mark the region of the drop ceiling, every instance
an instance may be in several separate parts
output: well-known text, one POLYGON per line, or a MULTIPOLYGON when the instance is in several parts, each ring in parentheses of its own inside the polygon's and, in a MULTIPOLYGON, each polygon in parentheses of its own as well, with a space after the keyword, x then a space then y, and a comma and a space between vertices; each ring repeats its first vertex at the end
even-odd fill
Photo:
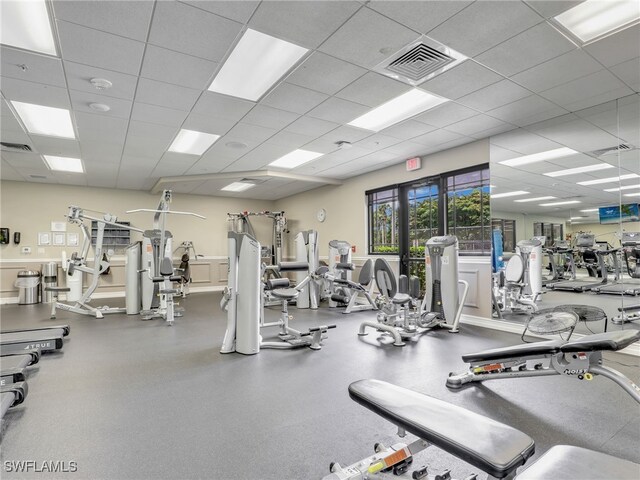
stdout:
MULTIPOLYGON (((571 1, 265 1, 50 1, 59 58, 1 46, 2 141, 29 144, 35 153, 2 152, 0 179, 141 190, 150 190, 162 177, 190 177, 168 185, 180 192, 273 200, 316 187, 319 182, 302 176, 342 180, 404 161, 411 156, 428 154, 513 130, 510 145, 495 144, 502 154, 514 156, 548 146, 580 144, 580 126, 586 123, 600 131, 584 133, 589 151, 611 146, 611 131, 577 112, 619 98, 632 96, 640 90, 640 26, 634 26, 581 49, 552 27, 548 19, 581 2, 571 1), (452 100, 378 133, 347 126, 354 118, 414 87, 374 72, 377 65, 424 34, 469 58, 417 87, 452 100), (257 103, 207 91, 209 84, 247 27, 310 49, 308 54, 257 103), (78 133, 75 141, 26 134, 6 102, 12 100, 70 109, 78 133), (242 193, 220 192, 221 182, 210 178, 211 174, 237 174, 236 181, 297 148, 323 153, 322 157, 289 171, 300 178, 273 177, 242 193), (180 128, 222 135, 202 157, 166 152, 180 128), (39 155, 80 156, 85 166, 85 175, 49 171, 39 155), (88 81, 95 77, 111 80, 113 87, 98 92, 88 81), (556 117, 566 131, 566 140, 554 134, 556 117), (89 103, 107 104, 112 109, 103 113, 90 109, 89 103), (339 141, 351 142, 351 149, 339 149, 339 141)), ((509 179, 503 168, 496 169, 496 178, 509 179)), ((625 168, 633 171, 637 157, 632 157, 625 168)))

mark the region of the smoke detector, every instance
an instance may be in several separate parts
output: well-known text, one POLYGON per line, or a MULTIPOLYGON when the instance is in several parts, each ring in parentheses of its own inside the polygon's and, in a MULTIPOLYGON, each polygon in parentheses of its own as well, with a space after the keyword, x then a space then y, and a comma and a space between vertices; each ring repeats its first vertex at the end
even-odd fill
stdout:
POLYGON ((417 40, 407 45, 393 55, 376 66, 373 70, 382 74, 411 85, 416 86, 452 68, 467 59, 464 55, 424 35, 417 40))
POLYGON ((105 104, 97 103, 90 103, 89 106, 91 109, 102 112, 106 112, 111 110, 111 107, 105 104))
POLYGON ((339 141, 334 143, 340 148, 338 149, 347 149, 352 147, 352 145, 350 142, 346 141, 339 141))
POLYGON ((100 78, 92 78, 90 81, 91 85, 98 90, 104 90, 108 89, 112 87, 112 82, 106 79, 100 78))

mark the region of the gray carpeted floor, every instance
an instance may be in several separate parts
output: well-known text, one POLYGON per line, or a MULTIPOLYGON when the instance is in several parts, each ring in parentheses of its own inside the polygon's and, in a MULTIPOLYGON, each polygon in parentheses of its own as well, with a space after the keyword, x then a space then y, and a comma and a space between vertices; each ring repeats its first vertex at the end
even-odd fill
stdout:
MULTIPOLYGON (((314 312, 293 310, 295 326, 306 327, 321 323, 337 323, 321 351, 301 350, 282 351, 266 350, 255 356, 219 355, 227 317, 219 309, 220 294, 193 294, 183 302, 187 313, 170 328, 157 321, 144 322, 134 316, 116 315, 101 320, 60 312, 57 321, 48 320, 48 305, 1 306, 2 328, 69 322, 73 330, 61 353, 46 355, 28 377, 30 392, 25 404, 7 413, 3 422, 2 461, 77 461, 77 474, 10 474, 3 470, 3 478, 78 478, 131 479, 135 478, 292 479, 322 478, 328 471, 329 461, 349 464, 371 453, 374 442, 396 442, 395 427, 348 399, 347 384, 362 378, 376 378, 402 385, 474 410, 523 430, 536 440, 536 457, 555 444, 578 445, 640 462, 640 413, 638 405, 618 387, 602 377, 589 382, 556 377, 500 380, 454 392, 444 387, 448 372, 465 368, 459 357, 464 352, 519 343, 518 335, 463 325, 460 333, 434 332, 403 348, 377 346, 375 333, 361 339, 356 335, 360 321, 375 317, 372 311, 341 315, 326 307, 314 312)), ((439 469, 450 466, 454 475, 461 477, 478 470, 432 448, 416 459, 439 469)), ((638 358, 606 353, 608 364, 638 381, 638 358)), ((278 316, 277 308, 268 311, 269 318, 278 316)))

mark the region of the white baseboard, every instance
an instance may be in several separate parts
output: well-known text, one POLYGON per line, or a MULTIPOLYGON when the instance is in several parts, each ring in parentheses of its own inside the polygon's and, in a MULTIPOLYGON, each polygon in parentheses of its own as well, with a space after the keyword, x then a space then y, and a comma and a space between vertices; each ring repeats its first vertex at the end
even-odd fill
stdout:
MULTIPOLYGON (((500 331, 512 333, 521 334, 523 330, 523 325, 521 324, 501 320, 491 319, 469 315, 462 315, 461 322, 467 324, 500 331)), ((640 356, 640 343, 635 343, 615 353, 619 353, 635 356, 640 356)), ((559 337, 538 335, 527 332, 527 337, 536 337, 545 340, 556 339, 559 337)), ((574 333, 571 338, 576 339, 586 336, 584 334, 574 333)))

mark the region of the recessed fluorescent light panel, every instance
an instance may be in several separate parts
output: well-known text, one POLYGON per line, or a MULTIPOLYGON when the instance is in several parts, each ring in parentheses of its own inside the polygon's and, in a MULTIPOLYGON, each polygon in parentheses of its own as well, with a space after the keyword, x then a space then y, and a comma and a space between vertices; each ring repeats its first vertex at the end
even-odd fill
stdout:
POLYGON ((317 158, 323 155, 322 153, 298 149, 270 163, 269 166, 285 168, 291 169, 301 165, 317 158))
POLYGON ((2 1, 2 8, 0 38, 0 43, 50 55, 57 55, 53 34, 46 5, 44 0, 36 0, 26 1, 2 1))
POLYGON ((81 159, 75 158, 44 155, 43 156, 46 163, 50 170, 67 172, 80 173, 84 173, 84 171, 81 159))
POLYGON ((495 194, 491 194, 492 199, 509 197, 522 195, 529 194, 529 192, 525 191, 514 191, 510 192, 507 192, 495 194))
POLYGON ((14 101, 10 101, 28 131, 33 134, 69 138, 75 138, 75 133, 73 127, 69 110, 14 101))
POLYGON ((204 133, 191 130, 181 129, 169 148, 168 151, 173 152, 197 155, 201 155, 216 141, 221 137, 219 135, 204 133))
POLYGON ((419 89, 413 89, 371 110, 365 114, 348 123, 349 125, 368 130, 379 131, 392 125, 430 109, 450 100, 443 97, 438 96, 419 89))
POLYGON ((268 90, 307 53, 308 49, 299 46, 256 31, 248 28, 227 59, 207 90, 253 101, 256 101, 268 90))
POLYGON ((579 201, 575 200, 573 201, 565 201, 548 203, 540 204, 540 206, 553 206, 564 205, 582 203, 579 201))
POLYGON ((613 192, 625 190, 636 189, 640 189, 640 184, 635 184, 637 185, 628 185, 615 188, 605 189, 603 190, 606 192, 613 192))
MULTIPOLYGON (((520 202, 522 203, 527 202, 540 201, 553 199, 557 198, 554 196, 543 196, 539 197, 531 198, 524 199, 514 200, 514 202, 520 202)), ((495 198, 495 196, 492 197, 495 198)))
POLYGON ((612 168, 614 166, 606 163, 600 163, 598 164, 568 169, 551 172, 543 174, 546 176, 553 177, 558 177, 596 171, 612 168))
POLYGON ((567 147, 564 147, 556 149, 537 153, 506 160, 498 162, 501 164, 513 167, 559 158, 577 154, 578 152, 567 147))
POLYGON ((578 185, 582 185, 584 186, 600 184, 605 183, 617 182, 623 180, 635 178, 640 178, 640 175, 636 174, 627 174, 621 176, 604 178, 604 179, 591 180, 589 181, 577 182, 578 185))
POLYGON ((633 197, 640 196, 640 192, 635 193, 625 194, 623 195, 626 197, 633 197))
POLYGON ((593 208, 591 209, 584 209, 579 211, 582 212, 587 213, 592 212, 598 212, 599 210, 599 208, 593 208))
POLYGON ((226 186, 221 189, 223 191, 237 192, 241 192, 251 188, 255 186, 255 184, 246 182, 234 182, 226 186))
POLYGON ((587 0, 555 17, 555 21, 567 30, 584 44, 598 40, 606 36, 636 24, 640 21, 640 7, 637 0, 587 0))

